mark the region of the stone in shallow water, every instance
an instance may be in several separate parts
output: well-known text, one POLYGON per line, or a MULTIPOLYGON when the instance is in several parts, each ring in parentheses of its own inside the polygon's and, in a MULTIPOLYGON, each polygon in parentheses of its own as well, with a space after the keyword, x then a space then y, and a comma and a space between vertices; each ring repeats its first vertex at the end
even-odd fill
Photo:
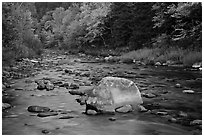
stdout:
POLYGON ((126 105, 119 108, 116 108, 116 112, 123 113, 127 113, 133 111, 133 109, 131 105, 126 105))
POLYGON ((131 105, 134 106, 133 108, 138 105, 143 103, 139 90, 135 84, 134 82, 124 78, 114 77, 105 77, 99 82, 98 86, 97 86, 88 94, 88 98, 86 102, 86 111, 90 109, 96 110, 98 112, 102 112, 108 110, 113 110, 113 111, 117 108, 127 105, 131 105))
POLYGON ((194 120, 190 122, 190 125, 202 125, 202 120, 194 120))
POLYGON ((6 109, 11 108, 11 105, 7 103, 2 103, 2 110, 6 109))
POLYGON ((42 112, 37 115, 39 117, 42 117, 55 116, 59 114, 56 112, 42 112))
POLYGON ((183 93, 191 94, 196 93, 192 90, 183 90, 183 93))
POLYGON ((50 110, 50 108, 41 106, 29 106, 28 109, 29 112, 34 112, 38 113, 43 112, 49 112, 50 110))

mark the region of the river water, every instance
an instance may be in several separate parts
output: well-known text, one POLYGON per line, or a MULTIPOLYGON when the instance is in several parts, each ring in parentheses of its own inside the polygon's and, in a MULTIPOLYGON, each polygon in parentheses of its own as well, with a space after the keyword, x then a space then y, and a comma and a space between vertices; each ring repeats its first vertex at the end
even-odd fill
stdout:
MULTIPOLYGON (((10 103, 13 107, 4 111, 3 110, 2 127, 2 135, 39 135, 43 134, 56 135, 68 135, 72 134, 85 135, 89 134, 98 135, 174 135, 180 135, 201 134, 202 130, 197 125, 193 126, 189 124, 192 120, 202 119, 202 72, 178 67, 146 66, 138 66, 134 64, 90 62, 82 62, 77 60, 89 60, 85 57, 71 56, 67 55, 62 58, 51 57, 48 59, 44 59, 43 63, 51 65, 46 68, 39 69, 35 75, 31 77, 19 79, 10 80, 11 88, 6 89, 6 97, 3 98, 3 102, 10 103), (143 106, 150 111, 144 112, 117 113, 114 115, 88 115, 84 114, 85 106, 82 106, 74 100, 80 96, 77 95, 71 95, 66 88, 60 87, 55 87, 55 89, 50 91, 36 89, 37 85, 34 81, 37 79, 47 78, 60 81, 67 82, 83 83, 92 82, 90 86, 94 86, 99 80, 106 76, 114 76, 127 78, 135 82, 143 96, 152 93, 154 97, 149 97, 141 96, 144 102, 143 106), (57 116, 39 117, 34 113, 28 112, 27 108, 33 105, 45 106, 55 110, 60 110, 70 112, 66 114, 59 113, 57 116), (76 116, 74 118, 66 119, 58 119, 60 117, 67 114, 76 116), (182 93, 186 89, 192 90, 196 93, 190 94, 182 93), (68 69, 74 72, 73 74, 68 74, 64 73, 64 69, 68 69), (81 74, 89 72, 90 76, 82 75, 81 74), (175 87, 176 84, 181 84, 180 88, 175 87), (108 120, 114 116, 115 121, 108 120), (170 121, 171 118, 177 119, 174 122, 170 121)), ((86 86, 83 85, 79 88, 83 90, 86 86)))

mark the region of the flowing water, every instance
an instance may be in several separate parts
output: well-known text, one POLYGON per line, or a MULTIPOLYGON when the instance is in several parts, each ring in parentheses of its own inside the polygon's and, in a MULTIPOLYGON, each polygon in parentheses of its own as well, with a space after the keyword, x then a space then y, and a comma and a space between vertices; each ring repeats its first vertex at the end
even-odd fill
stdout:
MULTIPOLYGON (((201 129, 196 126, 189 125, 190 122, 197 119, 202 119, 202 72, 190 70, 184 68, 153 66, 139 66, 132 64, 92 62, 86 57, 82 57, 67 55, 62 58, 54 58, 44 59, 44 63, 50 64, 52 61, 51 67, 42 68, 37 71, 36 75, 20 79, 14 79, 10 82, 11 88, 6 89, 6 96, 2 98, 4 102, 10 103, 13 107, 4 111, 3 110, 2 127, 2 135, 36 135, 45 134, 64 135, 75 134, 84 135, 88 134, 103 135, 107 134, 112 135, 157 135, 182 134, 180 135, 201 134, 201 129), (35 80, 45 78, 66 82, 84 83, 93 81, 93 87, 99 80, 106 76, 114 76, 127 78, 135 82, 142 94, 153 94, 154 96, 150 98, 144 96, 142 97, 144 102, 143 106, 147 109, 152 111, 144 112, 116 113, 115 115, 88 115, 84 114, 85 106, 78 103, 74 100, 80 96, 76 95, 71 95, 65 87, 57 87, 53 90, 48 91, 44 90, 38 90, 35 80), (59 110, 68 111, 70 115, 75 115, 76 117, 68 119, 60 119, 58 118, 66 114, 60 113, 56 116, 43 117, 39 117, 34 113, 28 112, 27 108, 32 105, 45 106, 55 110, 59 110), (196 92, 192 94, 188 94, 181 92, 185 89, 190 89, 196 92), (71 70, 76 73, 70 74, 64 73, 64 69, 71 70), (170 122, 168 118, 176 118, 177 122, 170 122), (176 83, 182 84, 182 88, 175 88, 176 83), (90 73, 90 76, 77 75, 77 74, 90 73), (84 62, 78 61, 79 57, 82 60, 89 60, 90 62, 84 62), (110 121, 110 117, 115 117, 114 121, 110 121), (187 114, 182 116, 181 113, 187 114), (166 112, 164 113, 158 113, 156 112, 166 112)), ((80 89, 87 87, 82 85, 80 89)))

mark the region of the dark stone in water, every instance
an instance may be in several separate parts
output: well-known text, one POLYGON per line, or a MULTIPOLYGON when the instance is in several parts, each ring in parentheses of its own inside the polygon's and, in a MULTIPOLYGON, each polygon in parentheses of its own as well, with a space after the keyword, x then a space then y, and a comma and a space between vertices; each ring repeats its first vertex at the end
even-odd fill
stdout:
POLYGON ((59 114, 56 112, 42 112, 37 115, 39 117, 42 117, 55 116, 59 114))
POLYGON ((49 112, 50 110, 51 109, 47 107, 37 106, 29 106, 28 109, 29 112, 34 112, 38 113, 43 112, 49 112))
POLYGON ((70 89, 79 89, 79 85, 75 83, 71 83, 69 87, 66 88, 70 89))
POLYGON ((112 121, 116 121, 116 118, 112 117, 110 117, 109 120, 112 121))
POLYGON ((80 95, 81 96, 85 94, 86 93, 76 90, 72 90, 68 92, 72 95, 80 95))
POLYGON ((47 130, 42 130, 43 135, 44 134, 46 134, 51 133, 47 130))
POLYGON ((67 116, 63 116, 58 119, 69 119, 79 117, 76 115, 65 115, 67 116))

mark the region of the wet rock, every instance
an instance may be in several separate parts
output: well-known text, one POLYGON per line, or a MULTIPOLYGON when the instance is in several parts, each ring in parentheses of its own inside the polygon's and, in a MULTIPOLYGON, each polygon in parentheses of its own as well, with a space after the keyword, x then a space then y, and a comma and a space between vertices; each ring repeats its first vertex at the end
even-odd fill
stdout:
POLYGON ((135 60, 128 58, 124 58, 119 61, 126 64, 130 64, 135 63, 133 61, 135 60))
POLYGON ((112 121, 116 121, 116 118, 114 117, 110 117, 109 120, 112 121))
POLYGON ((85 94, 83 91, 75 90, 71 90, 68 92, 72 95, 80 95, 81 96, 85 94))
POLYGON ((202 62, 198 62, 196 63, 195 63, 191 66, 194 68, 201 68, 202 66, 202 62))
POLYGON ((75 100, 79 103, 81 104, 79 105, 85 105, 86 103, 87 98, 88 100, 88 96, 82 96, 79 98, 75 100))
POLYGON ((86 110, 92 109, 94 108, 99 111, 102 112, 108 110, 113 110, 113 111, 117 108, 122 106, 129 105, 138 106, 138 104, 142 104, 143 103, 140 92, 135 83, 129 80, 124 78, 112 77, 105 77, 99 82, 98 86, 95 87, 88 96, 88 98, 86 102, 86 110))
POLYGON ((82 60, 80 59, 75 59, 72 61, 77 62, 82 62, 82 60))
POLYGON ((67 116, 63 116, 58 119, 66 119, 77 118, 79 116, 77 115, 65 115, 67 116))
POLYGON ((182 111, 180 111, 178 115, 181 117, 187 117, 188 115, 188 114, 182 111))
POLYGON ((183 90, 183 93, 190 94, 196 93, 192 90, 183 90))
POLYGON ((97 115, 98 113, 94 110, 87 110, 86 113, 88 115, 97 115))
POLYGON ((19 88, 15 88, 15 90, 23 90, 23 88, 17 87, 19 88))
POLYGON ((29 106, 27 110, 30 112, 34 112, 38 113, 43 112, 49 112, 50 110, 50 108, 41 106, 29 106))
POLYGON ((46 85, 46 89, 47 91, 55 89, 54 88, 54 86, 49 80, 46 85))
POLYGON ((73 74, 73 71, 68 69, 65 69, 64 72, 69 74, 73 74))
POLYGON ((40 117, 44 117, 55 116, 59 114, 56 112, 41 112, 40 114, 39 112, 37 116, 40 117))
POLYGON ((37 89, 42 90, 46 88, 46 85, 45 85, 43 80, 40 80, 36 82, 38 84, 37 89))
POLYGON ((147 112, 149 110, 144 107, 145 106, 139 105, 139 106, 139 112, 147 112))
POLYGON ((159 62, 156 62, 155 65, 156 66, 160 66, 163 65, 159 62))
POLYGON ((148 98, 152 98, 156 97, 156 95, 151 93, 142 93, 142 96, 148 98))
POLYGON ((51 132, 45 129, 41 131, 43 132, 41 133, 45 134, 49 134, 51 132))
POLYGON ((60 84, 59 87, 62 87, 69 88, 70 83, 62 83, 64 84, 60 84))
POLYGON ((177 123, 177 119, 172 117, 168 119, 168 121, 173 123, 177 123))
POLYGON ((72 83, 69 85, 70 86, 66 88, 70 89, 79 89, 79 85, 75 83, 72 83))
POLYGON ((115 111, 121 113, 126 113, 134 111, 133 110, 132 106, 130 105, 127 105, 123 106, 118 108, 117 107, 115 111))
POLYGON ((4 117, 6 118, 17 118, 19 116, 14 114, 12 115, 8 115, 4 117))
POLYGON ((84 72, 79 75, 82 77, 89 77, 90 75, 90 73, 88 72, 84 72))
POLYGON ((190 125, 202 125, 202 120, 194 120, 190 122, 190 125))
POLYGON ((166 112, 160 111, 155 114, 159 115, 167 115, 169 113, 166 112))
POLYGON ((4 110, 12 107, 11 106, 11 105, 7 103, 2 103, 2 110, 4 110))
POLYGON ((181 84, 178 83, 174 86, 177 88, 181 88, 182 87, 181 84))

